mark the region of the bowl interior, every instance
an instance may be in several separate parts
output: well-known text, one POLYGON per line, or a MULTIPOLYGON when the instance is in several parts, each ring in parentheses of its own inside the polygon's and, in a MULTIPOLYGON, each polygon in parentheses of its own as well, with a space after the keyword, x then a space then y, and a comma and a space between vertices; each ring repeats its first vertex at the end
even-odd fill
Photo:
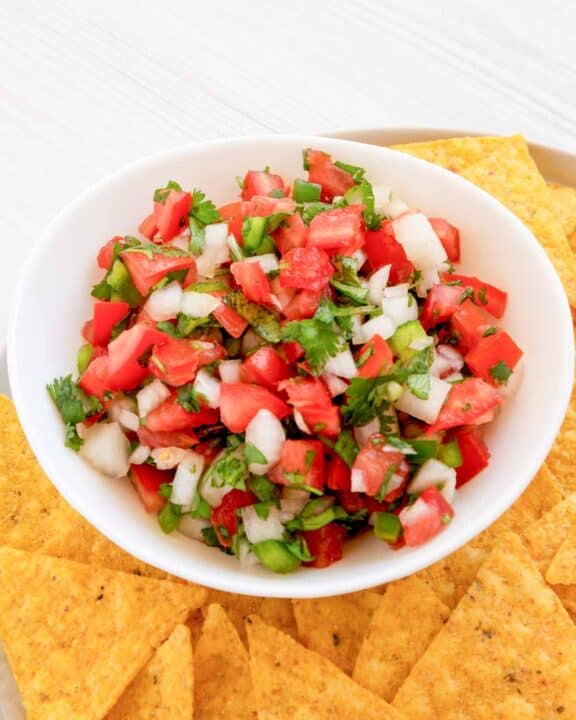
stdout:
POLYGON ((523 490, 544 459, 562 420, 573 379, 572 320, 561 285, 541 247, 524 226, 495 200, 457 176, 415 158, 383 148, 334 139, 286 136, 236 139, 183 148, 141 161, 98 184, 69 206, 54 220, 29 262, 19 288, 9 340, 9 366, 12 391, 23 427, 44 470, 68 501, 105 535, 134 555, 173 574, 220 589, 263 596, 306 597, 349 592, 406 576, 450 553, 493 522, 523 490), (172 178, 188 188, 200 188, 219 205, 237 196, 236 176, 267 165, 290 180, 302 174, 301 149, 313 145, 333 154, 337 159, 365 167, 372 183, 389 185, 411 206, 435 216, 443 216, 460 228, 462 240, 462 270, 508 290, 509 304, 503 324, 525 352, 521 382, 515 396, 508 402, 486 437, 493 457, 489 468, 456 494, 456 515, 449 528, 423 547, 393 552, 375 538, 365 537, 351 541, 343 560, 320 572, 304 568, 289 576, 276 576, 260 568, 244 568, 234 559, 177 534, 166 536, 159 530, 155 518, 146 515, 128 482, 104 479, 63 445, 63 426, 44 389, 47 382, 74 369, 81 325, 91 314, 90 288, 95 279, 95 256, 99 247, 115 234, 136 234, 138 224, 150 207, 152 190, 172 178))

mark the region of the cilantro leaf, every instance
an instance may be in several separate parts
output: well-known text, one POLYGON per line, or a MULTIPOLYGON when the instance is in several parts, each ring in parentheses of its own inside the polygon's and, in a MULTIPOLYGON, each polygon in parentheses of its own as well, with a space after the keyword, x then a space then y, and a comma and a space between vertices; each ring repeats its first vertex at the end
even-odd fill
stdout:
POLYGON ((82 389, 72 380, 72 376, 69 375, 61 378, 56 378, 51 384, 47 386, 47 390, 51 398, 57 407, 65 423, 74 425, 85 420, 89 416, 101 411, 102 407, 99 401, 96 397, 86 395, 82 389))
POLYGON ((428 373, 419 373, 417 374, 412 374, 407 377, 406 383, 411 393, 420 400, 428 400, 430 389, 430 377, 428 373))
POLYGON ((192 195, 192 206, 190 212, 190 216, 195 218, 196 220, 204 225, 220 222, 222 218, 219 212, 213 202, 209 200, 205 200, 205 193, 194 188, 192 195))
POLYGON ((350 467, 352 466, 359 452, 359 449, 350 431, 345 430, 340 433, 337 441, 334 446, 334 449, 346 463, 350 467))
POLYGON ((375 199, 372 184, 365 179, 363 177, 358 184, 346 192, 344 196, 344 200, 346 204, 360 204, 364 205, 363 215, 366 226, 369 230, 379 230, 381 223, 383 217, 375 212, 375 199))
POLYGON ((497 333, 497 326, 490 326, 483 332, 482 337, 488 337, 497 333))
POLYGON ((210 467, 205 479, 214 487, 221 487, 228 485, 237 489, 246 490, 246 482, 249 477, 248 467, 243 454, 243 448, 240 446, 225 451, 220 457, 216 459, 210 467))
POLYGON ((488 370, 490 374, 497 384, 501 384, 506 385, 513 371, 507 364, 505 361, 501 360, 488 370))
POLYGON ((260 476, 252 475, 249 480, 248 484, 249 488, 257 497, 262 502, 273 502, 276 506, 279 502, 279 486, 273 483, 264 475, 260 476))
POLYGON ((192 382, 178 388, 177 403, 188 412, 193 413, 197 413, 201 410, 200 400, 202 396, 197 392, 192 382))
POLYGON ((386 383, 390 381, 386 375, 373 378, 365 378, 357 377, 352 379, 345 393, 346 402, 341 408, 341 414, 345 423, 351 426, 364 426, 390 406, 386 396, 386 383))
POLYGON ((79 437, 75 425, 71 423, 66 423, 65 436, 65 446, 77 452, 79 451, 82 446, 84 441, 79 437))
POLYGON ((309 202, 298 206, 297 210, 300 214, 304 223, 308 226, 315 216, 334 208, 331 204, 320 202, 309 202))
POLYGON ((164 188, 160 188, 155 190, 153 197, 153 202, 159 202, 164 205, 168 196, 172 190, 180 192, 183 190, 180 184, 174 181, 170 180, 164 188))
POLYGON ((329 358, 336 356, 342 350, 342 337, 333 329, 331 319, 326 321, 321 310, 321 315, 307 320, 289 322, 282 331, 282 339, 297 342, 304 348, 306 360, 315 374, 319 376, 329 358))
POLYGON ((354 257, 338 257, 336 263, 339 268, 339 272, 332 276, 330 283, 336 290, 352 300, 356 304, 363 305, 367 302, 368 294, 368 289, 362 286, 359 279, 358 274, 357 262, 354 257))
POLYGON ((255 463, 264 465, 268 463, 266 456, 253 444, 247 443, 244 449, 244 456, 248 464, 255 463))

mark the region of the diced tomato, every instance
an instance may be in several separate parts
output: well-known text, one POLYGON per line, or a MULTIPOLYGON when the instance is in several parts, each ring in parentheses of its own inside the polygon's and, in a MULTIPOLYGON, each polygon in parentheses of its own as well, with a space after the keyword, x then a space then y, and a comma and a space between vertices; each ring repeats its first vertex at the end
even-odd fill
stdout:
POLYGON ((121 252, 121 257, 129 272, 135 287, 145 297, 154 285, 164 278, 168 273, 190 268, 196 268, 195 258, 190 255, 184 255, 168 256, 156 253, 152 259, 142 252, 127 251, 121 252))
POLYGON ((310 290, 300 290, 294 297, 284 308, 283 313, 288 320, 299 320, 312 318, 316 312, 320 302, 321 292, 310 290))
POLYGON ((450 262, 456 263, 460 261, 460 243, 459 230, 443 218, 429 218, 429 221, 442 244, 450 262))
POLYGON ((290 250, 283 255, 280 266, 280 284, 284 287, 296 288, 314 291, 320 291, 327 285, 335 270, 330 261, 329 257, 324 251, 314 247, 307 248, 297 248, 290 250))
POLYGON ((280 345, 280 350, 289 364, 293 364, 304 355, 304 350, 300 344, 294 341, 290 342, 285 342, 280 345))
POLYGON ((234 263, 230 266, 231 272, 246 298, 254 302, 268 305, 273 304, 273 298, 269 281, 264 271, 259 263, 251 263, 239 261, 234 263))
POLYGON ((279 190, 284 191, 284 182, 281 176, 264 171, 248 171, 244 177, 242 195, 243 200, 249 200, 255 195, 259 195, 268 196, 273 190, 279 190))
POLYGON ((219 419, 219 415, 218 410, 207 407, 203 407, 196 413, 186 411, 178 402, 177 392, 147 415, 145 422, 145 427, 152 432, 176 432, 182 430, 192 429, 205 425, 212 425, 217 423, 219 419))
POLYGON ((500 366, 506 373, 508 369, 512 372, 522 356, 522 351, 516 344, 507 332, 498 328, 495 333, 480 339, 473 349, 469 351, 464 360, 474 375, 481 378, 490 384, 496 386, 506 384, 507 379, 500 378, 498 371, 500 366))
POLYGON ((136 324, 132 328, 125 330, 109 344, 108 369, 108 385, 110 390, 129 390, 138 386, 149 374, 149 370, 138 362, 139 358, 153 345, 160 345, 170 340, 169 336, 155 329, 142 324, 136 324))
POLYGON ((155 207, 154 212, 150 214, 143 220, 139 226, 139 232, 150 241, 154 240, 155 237, 158 232, 158 227, 157 220, 161 203, 154 203, 155 207))
POLYGON ((307 228, 302 219, 301 215, 296 213, 284 219, 280 226, 271 234, 277 247, 282 255, 295 248, 303 248, 306 244, 307 232, 307 228))
POLYGON ((311 378, 298 377, 283 381, 278 386, 278 390, 285 390, 288 395, 288 401, 294 408, 300 412, 304 421, 312 433, 316 433, 330 437, 337 437, 340 432, 340 415, 337 407, 332 404, 330 394, 324 382, 317 378, 311 378))
POLYGON ((317 183, 321 185, 322 190, 321 197, 323 201, 331 202, 334 197, 343 195, 356 184, 351 174, 336 166, 329 155, 318 150, 308 149, 305 156, 306 160, 306 164, 309 168, 309 182, 317 183))
POLYGON ((227 221, 229 233, 233 234, 237 241, 242 245, 242 230, 244 215, 244 206, 243 202, 240 201, 228 204, 218 209, 223 221, 227 221))
POLYGON ((459 339, 459 345, 466 352, 474 347, 479 340, 481 339, 488 328, 494 328, 495 318, 484 310, 476 305, 470 299, 466 299, 457 309, 452 317, 451 323, 453 332, 459 339))
POLYGON ((490 452, 482 437, 482 432, 480 428, 474 426, 460 429, 454 434, 454 438, 457 442, 459 447, 462 460, 462 464, 456 469, 457 483, 457 487, 460 487, 479 474, 482 470, 488 466, 490 458, 490 452))
POLYGON ((452 385, 445 402, 435 422, 425 431, 430 434, 462 425, 474 424, 483 417, 491 417, 486 414, 500 406, 502 398, 496 390, 480 378, 467 378, 463 382, 452 385))
POLYGON ((264 388, 258 386, 241 383, 221 383, 220 388, 221 393, 220 404, 221 421, 231 432, 236 433, 244 432, 247 426, 260 409, 267 409, 280 420, 290 414, 290 407, 276 395, 264 388))
POLYGON ((105 355, 97 357, 93 356, 88 366, 80 377, 78 382, 81 388, 89 395, 93 395, 102 401, 104 397, 105 392, 110 389, 108 375, 108 367, 109 363, 108 356, 105 355))
POLYGON ((314 560, 304 563, 307 566, 317 568, 324 568, 329 566, 342 558, 343 554, 344 542, 346 535, 346 529, 337 523, 333 522, 317 530, 305 531, 300 534, 306 541, 310 553, 314 556, 314 560))
POLYGON ((83 324, 81 332, 82 338, 88 343, 94 345, 94 320, 89 320, 83 324))
POLYGON ((230 547, 232 544, 232 539, 237 531, 237 510, 252 505, 257 502, 256 496, 249 491, 245 491, 234 489, 225 495, 221 503, 218 507, 211 510, 211 523, 218 537, 220 544, 225 547, 230 547))
POLYGON ((224 303, 222 303, 211 313, 214 317, 226 331, 234 338, 240 338, 248 326, 248 322, 233 309, 224 303))
POLYGON ((171 484, 174 475, 173 471, 160 470, 149 464, 142 464, 138 465, 131 465, 130 472, 130 479, 133 485, 136 489, 145 508, 148 513, 156 513, 162 509, 166 503, 166 499, 159 494, 160 486, 164 484, 171 484))
POLYGON ((278 302, 279 309, 282 310, 293 300, 296 294, 296 289, 289 287, 285 287, 281 285, 279 275, 270 280, 271 290, 278 302))
POLYGON ((158 230, 164 242, 169 242, 180 233, 185 226, 187 226, 189 213, 192 205, 192 195, 188 192, 171 190, 166 198, 165 203, 158 209, 156 220, 158 230))
POLYGON ((241 369, 242 382, 253 383, 274 390, 281 381, 291 377, 292 373, 287 362, 282 357, 272 346, 267 345, 260 348, 250 355, 244 362, 241 369))
POLYGON ((282 445, 280 461, 269 473, 269 478, 277 484, 291 486, 311 488, 321 490, 324 485, 325 466, 324 455, 324 445, 318 440, 286 440, 282 445))
POLYGON ((94 306, 93 317, 93 345, 106 346, 110 339, 112 331, 115 325, 123 320, 128 314, 130 309, 128 303, 120 301, 116 302, 96 301, 94 306))
POLYGON ((410 547, 418 546, 429 540, 440 532, 450 521, 454 515, 454 511, 452 507, 435 487, 429 487, 420 496, 413 505, 406 507, 400 512, 399 516, 404 532, 405 543, 410 547))
POLYGON ((363 361, 358 371, 359 377, 370 378, 374 378, 380 375, 385 374, 390 370, 394 362, 392 351, 386 342, 381 336, 377 334, 359 350, 355 356, 356 362, 363 361))
POLYGON ((326 479, 326 483, 327 487, 333 490, 346 491, 350 491, 351 477, 351 471, 347 464, 338 454, 334 453, 329 460, 326 479))
POLYGON ((110 268, 113 258, 114 247, 117 243, 122 245, 126 244, 124 238, 120 236, 115 236, 104 245, 100 249, 97 256, 97 262, 99 267, 106 270, 110 268))
POLYGON ((358 249, 363 246, 365 233, 362 218, 363 205, 351 205, 346 207, 339 208, 318 214, 312 220, 308 228, 307 247, 315 247, 327 251, 350 255, 358 249))
POLYGON ((180 386, 192 381, 195 377, 198 369, 203 366, 224 358, 227 353, 220 344, 171 338, 162 344, 154 347, 148 363, 149 370, 153 375, 169 385, 180 386))
POLYGON ((488 312, 497 318, 501 318, 505 312, 507 301, 507 293, 474 277, 460 275, 447 273, 441 273, 441 282, 448 283, 461 282, 460 287, 463 293, 467 289, 471 294, 471 299, 474 303, 488 312))
POLYGON ((137 432, 138 438, 141 444, 152 448, 167 447, 191 448, 198 444, 198 438, 192 430, 168 432, 153 432, 144 426, 140 426, 137 432))
POLYGON ((420 321, 426 331, 433 327, 450 319, 459 307, 459 302, 462 298, 463 293, 462 288, 458 286, 440 285, 434 285, 431 289, 426 298, 421 314, 420 321))
POLYGON ((381 495, 381 499, 390 501, 389 494, 396 491, 401 485, 395 475, 400 476, 399 470, 405 456, 399 451, 388 449, 383 438, 372 436, 357 456, 352 467, 352 473, 360 475, 362 483, 362 491, 371 496, 381 495))
POLYGON ((280 198, 276 198, 259 195, 254 195, 250 201, 244 203, 244 213, 246 217, 266 217, 276 213, 283 213, 290 214, 294 212, 296 204, 293 199, 288 197, 280 198))
POLYGON ((383 223, 380 229, 376 231, 368 230, 365 236, 365 250, 372 269, 375 271, 387 265, 391 265, 389 280, 389 284, 393 285, 408 282, 414 271, 414 267, 408 259, 404 248, 395 238, 393 226, 391 220, 383 223))

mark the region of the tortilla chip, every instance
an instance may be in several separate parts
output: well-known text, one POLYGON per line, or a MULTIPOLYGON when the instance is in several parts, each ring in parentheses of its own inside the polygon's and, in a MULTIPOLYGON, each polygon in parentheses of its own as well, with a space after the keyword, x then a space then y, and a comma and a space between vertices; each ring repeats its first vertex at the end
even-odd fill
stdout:
POLYGON ((396 710, 373 694, 361 687, 323 656, 306 649, 287 635, 268 625, 256 616, 251 616, 246 623, 250 650, 250 665, 258 715, 261 720, 348 720, 401 720, 403 716, 396 710))
POLYGON ((514 694, 519 695, 540 720, 555 718, 566 709, 566 717, 574 717, 576 709, 576 628, 553 591, 548 587, 517 535, 509 533, 502 540, 479 571, 477 578, 396 695, 393 704, 413 720, 492 720, 498 708, 514 694))
POLYGON ((247 643, 245 624, 248 616, 252 614, 257 614, 269 624, 296 638, 297 632, 292 603, 289 599, 273 598, 263 598, 224 592, 216 590, 209 590, 208 602, 221 605, 226 611, 243 643, 247 643))
POLYGON ((567 411, 562 426, 548 455, 546 462, 556 477, 560 486, 566 494, 576 492, 576 384, 575 384, 567 411))
POLYGON ((193 716, 193 661, 189 629, 183 625, 177 625, 168 639, 156 652, 151 661, 140 671, 111 712, 107 715, 106 720, 190 720, 193 716))
POLYGON ((551 192, 552 206, 552 210, 554 214, 562 224, 564 231, 569 240, 573 251, 576 251, 576 188, 562 186, 553 184, 549 185, 551 192))
POLYGON ((212 604, 207 608, 205 623, 194 653, 195 699, 195 720, 215 720, 231 718, 235 720, 255 720, 256 716, 250 671, 248 653, 226 612, 220 605, 212 604))
POLYGON ((504 144, 483 159, 463 170, 461 175, 492 195, 511 210, 532 232, 542 245, 560 278, 571 305, 576 307, 576 275, 572 250, 560 222, 555 216, 552 209, 551 193, 530 154, 526 143, 513 138, 514 142, 504 144))
POLYGON ((525 529, 530 528, 547 511, 561 501, 562 497, 556 486, 555 480, 545 464, 519 499, 496 522, 475 538, 450 556, 419 572, 417 576, 430 587, 445 604, 453 609, 464 594, 474 579, 478 570, 488 555, 500 535, 507 531, 512 531, 522 534, 525 529))
POLYGON ((454 172, 459 173, 501 147, 517 140, 522 136, 502 137, 482 136, 484 137, 461 137, 414 143, 394 145, 392 148, 412 155, 445 168, 454 172))
POLYGON ((389 585, 374 614, 366 635, 359 651, 353 674, 353 678, 356 682, 388 702, 392 701, 399 688, 405 680, 414 664, 423 654, 450 615, 450 611, 424 583, 413 576, 389 585))
POLYGON ((557 504, 541 517, 539 521, 534 523, 524 531, 523 536, 524 543, 537 566, 542 574, 546 573, 550 564, 574 525, 576 525, 576 494, 566 497, 562 502, 557 504))
POLYGON ((365 636, 373 614, 380 602, 382 596, 369 590, 345 595, 313 599, 293 600, 294 610, 298 632, 298 638, 304 646, 326 657, 346 673, 352 674, 360 646, 365 636))
POLYGON ((4 547, 0 549, 0 637, 21 692, 29 720, 100 720, 114 705, 156 649, 178 624, 185 620, 190 610, 201 605, 207 595, 203 589, 183 584, 157 580, 94 567, 75 562, 4 547))
POLYGON ((576 585, 576 524, 570 528, 570 530, 554 556, 546 572, 546 580, 551 584, 572 585, 576 585))
POLYGON ((88 563, 149 577, 166 578, 167 574, 140 561, 123 551, 102 535, 85 520, 66 502, 42 471, 29 446, 18 420, 12 400, 0 395, 0 545, 4 544, 15 548, 88 563))

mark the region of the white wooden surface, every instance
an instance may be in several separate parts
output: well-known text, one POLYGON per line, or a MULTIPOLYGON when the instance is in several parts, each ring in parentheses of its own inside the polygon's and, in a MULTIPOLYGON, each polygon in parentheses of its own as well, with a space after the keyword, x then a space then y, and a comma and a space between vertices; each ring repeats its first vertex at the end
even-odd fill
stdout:
MULTIPOLYGON (((576 4, 570 0, 377 0, 211 0, 201 3, 191 0, 0 0, 0 345, 4 342, 11 299, 22 263, 44 225, 67 201, 98 179, 140 156, 188 142, 239 134, 285 132, 322 132, 349 127, 419 126, 460 127, 503 133, 521 131, 531 139, 576 152, 576 4)), ((57 257, 48 271, 58 283, 57 257)))

